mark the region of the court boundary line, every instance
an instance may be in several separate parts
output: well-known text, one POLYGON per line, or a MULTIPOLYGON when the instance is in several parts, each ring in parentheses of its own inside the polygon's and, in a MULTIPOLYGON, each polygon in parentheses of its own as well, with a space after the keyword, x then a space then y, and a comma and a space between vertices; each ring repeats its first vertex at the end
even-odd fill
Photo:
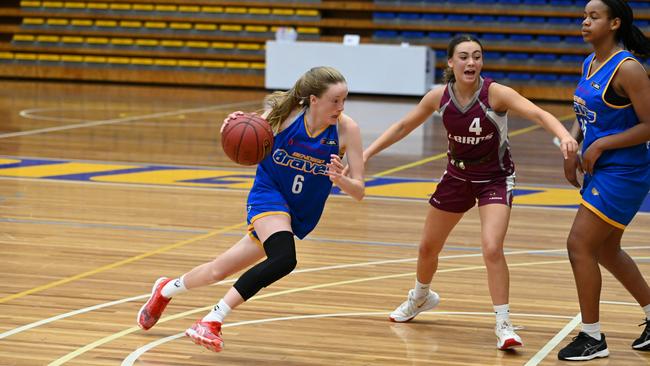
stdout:
MULTIPOLYGON (((107 307, 145 298, 150 296, 150 292, 145 294, 113 301, 101 304, 94 305, 86 308, 76 310, 24 325, 5 332, 0 334, 0 339, 34 328, 38 326, 69 317, 80 314, 107 307)), ((417 260, 416 256, 410 258, 394 259, 388 260, 365 262, 360 262, 341 265, 326 266, 302 269, 294 271, 289 275, 303 273, 315 272, 333 269, 339 269, 368 266, 382 264, 389 264, 405 262, 412 262, 417 260)), ((506 252, 506 255, 514 255, 544 252, 557 252, 566 251, 566 249, 550 249, 548 250, 525 250, 506 252)), ((464 254, 441 256, 440 259, 450 259, 465 258, 481 256, 483 253, 471 253, 464 254)), ((227 279, 209 286, 217 286, 222 284, 235 282, 237 278, 227 279)), ((649 249, 650 247, 639 247, 639 249, 649 249)))
MULTIPOLYGON (((150 294, 144 294, 138 296, 127 298, 93 306, 58 315, 47 319, 43 319, 0 334, 0 339, 46 324, 65 318, 103 308, 145 298, 150 294)), ((413 261, 418 258, 407 258, 403 259, 391 260, 357 263, 342 265, 311 268, 295 271, 292 273, 305 273, 331 269, 367 266, 371 265, 413 261)), ((504 253, 507 255, 530 254, 557 252, 563 252, 567 249, 538 249, 536 250, 525 250, 509 252, 504 253)), ((561 260, 540 262, 517 263, 509 265, 512 267, 518 267, 526 265, 530 265, 560 263, 565 263, 568 259, 561 260)), ((483 253, 473 253, 467 254, 440 257, 440 259, 447 259, 464 258, 481 256, 483 253)), ((441 270, 438 272, 447 272, 478 269, 485 266, 477 266, 473 267, 466 267, 446 269, 441 270)), ((234 278, 229 280, 225 280, 212 285, 213 286, 234 282, 238 279, 234 278)), ((636 247, 628 247, 627 250, 639 250, 648 249, 648 246, 640 246, 636 247)), ((613 303, 632 306, 637 304, 628 303, 600 301, 603 303, 613 303)), ((414 272, 410 272, 405 274, 390 275, 387 277, 399 277, 408 275, 414 272)), ((160 323, 173 319, 161 318, 160 323)), ((199 311, 211 308, 211 305, 197 310, 199 311)), ((260 295, 260 297, 266 297, 277 296, 272 293, 268 296, 260 295)), ((285 290, 283 293, 287 291, 293 292, 297 291, 285 290)), ((135 330, 140 329, 135 326, 135 330)))
MULTIPOLYGON (((60 126, 51 127, 15 132, 0 134, 0 139, 2 139, 35 135, 43 133, 90 127, 128 122, 148 119, 172 116, 180 114, 187 114, 205 112, 216 109, 229 108, 254 104, 259 104, 259 101, 251 101, 231 103, 206 107, 201 107, 175 110, 143 115, 102 120, 91 121, 60 126)), ((18 114, 24 118, 30 118, 23 116, 22 111, 18 114)))
POLYGON ((565 339, 568 334, 572 332, 575 328, 581 321, 581 313, 579 313, 568 323, 550 340, 531 358, 529 360, 524 366, 535 366, 545 359, 548 355, 561 341, 565 339))
MULTIPOLYGON (((242 321, 223 325, 223 328, 243 326, 253 324, 260 324, 279 321, 288 321, 308 319, 324 319, 340 317, 354 317, 365 316, 370 317, 390 314, 390 312, 350 312, 346 313, 312 314, 260 319, 256 320, 242 321)), ((164 337, 140 347, 128 355, 121 364, 121 366, 132 366, 135 361, 146 352, 160 345, 183 337, 185 333, 181 332, 170 336, 164 337)), ((458 315, 494 316, 493 312, 477 312, 443 311, 427 311, 420 313, 420 316, 458 315)), ((534 317, 545 318, 561 318, 559 319, 572 318, 569 316, 546 314, 512 313, 512 316, 534 317)))
MULTIPOLYGON (((271 297, 275 297, 300 292, 343 285, 410 276, 414 276, 415 272, 410 271, 405 273, 359 278, 348 280, 325 283, 278 291, 266 294, 257 295, 248 300, 249 302, 271 297)), ((141 329, 138 325, 121 331, 117 332, 85 345, 59 358, 48 364, 48 366, 58 366, 63 364, 98 347, 127 335, 131 334, 141 329)), ((213 304, 206 306, 175 314, 170 316, 161 318, 157 324, 185 317, 200 312, 204 312, 213 308, 213 304)), ((509 264, 509 268, 518 267, 551 264, 568 263, 568 258, 563 260, 531 262, 509 264)), ((467 266, 438 270, 437 273, 443 273, 465 271, 484 269, 484 265, 479 266, 467 266)))

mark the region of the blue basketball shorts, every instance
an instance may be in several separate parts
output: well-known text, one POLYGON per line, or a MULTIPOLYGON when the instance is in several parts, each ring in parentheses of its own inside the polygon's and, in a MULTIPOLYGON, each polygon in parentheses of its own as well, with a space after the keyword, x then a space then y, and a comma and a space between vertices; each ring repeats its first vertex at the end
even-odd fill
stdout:
POLYGON ((301 209, 306 210, 305 215, 301 216, 301 212, 291 207, 280 192, 270 189, 257 189, 249 194, 247 205, 247 219, 249 234, 253 239, 260 241, 254 230, 253 223, 257 220, 266 216, 280 214, 289 216, 291 220, 291 227, 293 232, 298 238, 302 239, 314 229, 321 216, 310 215, 310 207, 304 207, 301 209))
POLYGON ((597 169, 593 175, 586 174, 584 178, 583 187, 581 191, 582 199, 582 205, 597 215, 603 220, 616 228, 623 229, 629 224, 640 208, 650 189, 650 167, 626 167, 616 166, 597 169))

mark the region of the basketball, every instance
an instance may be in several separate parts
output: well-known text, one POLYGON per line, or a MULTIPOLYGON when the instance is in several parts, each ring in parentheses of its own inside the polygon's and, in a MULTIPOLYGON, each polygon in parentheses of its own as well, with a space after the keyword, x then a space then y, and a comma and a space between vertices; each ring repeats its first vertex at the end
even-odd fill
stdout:
POLYGON ((222 132, 221 140, 223 149, 227 156, 233 161, 242 165, 254 165, 260 162, 271 152, 273 145, 273 133, 271 127, 267 121, 258 115, 250 113, 244 113, 228 121, 222 132))

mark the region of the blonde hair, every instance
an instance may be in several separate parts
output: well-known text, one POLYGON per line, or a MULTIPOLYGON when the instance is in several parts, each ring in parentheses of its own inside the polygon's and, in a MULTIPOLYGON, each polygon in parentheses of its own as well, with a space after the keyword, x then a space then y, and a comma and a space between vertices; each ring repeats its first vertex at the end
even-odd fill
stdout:
POLYGON ((292 88, 287 91, 277 91, 266 96, 264 100, 264 104, 266 108, 271 110, 266 119, 270 124, 273 130, 277 133, 282 122, 286 120, 294 109, 298 106, 308 107, 310 102, 310 96, 313 95, 319 97, 332 85, 346 81, 343 75, 337 70, 331 67, 323 66, 312 68, 301 76, 296 82, 292 88))

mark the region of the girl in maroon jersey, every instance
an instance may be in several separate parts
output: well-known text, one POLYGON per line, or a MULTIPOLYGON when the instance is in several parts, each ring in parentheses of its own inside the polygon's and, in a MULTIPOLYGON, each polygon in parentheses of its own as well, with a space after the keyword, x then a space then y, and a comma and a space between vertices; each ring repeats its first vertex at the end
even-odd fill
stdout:
POLYGON ((406 136, 436 111, 440 112, 448 137, 448 166, 431 199, 418 254, 416 285, 409 293, 408 299, 391 313, 390 320, 396 322, 410 321, 420 312, 431 309, 439 303, 439 296, 429 287, 438 266, 438 256, 449 234, 464 214, 478 202, 481 225, 482 252, 488 275, 488 284, 496 316, 497 348, 503 350, 523 345, 521 339, 514 331, 509 319, 509 274, 503 250, 503 243, 509 222, 515 174, 507 137, 507 112, 511 111, 539 124, 560 139, 560 148, 565 159, 577 151, 577 142, 557 119, 510 88, 479 76, 483 65, 482 47, 476 37, 461 35, 452 39, 448 47, 448 68, 445 74, 446 85, 434 89, 427 93, 416 107, 388 129, 364 151, 364 162, 406 136))

